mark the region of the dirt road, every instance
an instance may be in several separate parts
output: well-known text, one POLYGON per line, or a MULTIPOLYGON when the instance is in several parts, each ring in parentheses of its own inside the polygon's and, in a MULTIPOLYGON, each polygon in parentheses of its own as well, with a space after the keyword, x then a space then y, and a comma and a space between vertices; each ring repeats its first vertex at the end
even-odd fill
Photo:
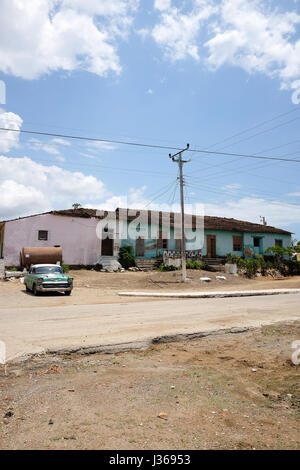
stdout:
POLYGON ((185 284, 179 283, 181 277, 180 272, 136 272, 114 273, 103 273, 84 269, 70 272, 74 278, 74 287, 71 297, 66 297, 55 293, 34 297, 26 292, 23 284, 18 281, 0 282, 0 308, 31 307, 83 305, 121 303, 145 301, 145 299, 135 298, 122 298, 118 296, 118 291, 156 291, 161 293, 182 291, 186 292, 201 291, 207 292, 212 291, 276 289, 287 288, 300 288, 300 276, 279 279, 263 278, 248 279, 240 276, 226 275, 226 281, 216 280, 216 276, 225 274, 222 272, 214 272, 188 270, 189 281, 185 284), (212 278, 210 284, 199 281, 202 276, 212 278))
POLYGON ((124 344, 133 347, 146 347, 157 337, 169 335, 184 335, 233 328, 255 327, 280 321, 300 319, 300 311, 299 306, 300 294, 236 298, 201 299, 113 304, 85 305, 30 308, 0 308, 0 339, 6 343, 8 358, 31 353, 42 353, 48 350, 55 350, 96 347, 114 345, 119 349, 124 344))
POLYGON ((227 334, 180 342, 154 345, 144 351, 133 351, 119 354, 83 356, 70 355, 36 357, 28 362, 8 367, 8 376, 0 366, 0 449, 300 449, 300 366, 295 366, 291 360, 291 343, 300 338, 300 322, 264 327, 241 334, 227 334), (158 416, 164 412, 163 419, 158 416))

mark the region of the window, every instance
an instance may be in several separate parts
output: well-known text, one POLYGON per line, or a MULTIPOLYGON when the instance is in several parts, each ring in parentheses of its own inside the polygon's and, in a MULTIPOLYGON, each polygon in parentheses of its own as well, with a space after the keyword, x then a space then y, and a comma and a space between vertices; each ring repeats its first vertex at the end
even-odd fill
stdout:
POLYGON ((276 239, 275 242, 275 246, 277 247, 281 247, 282 249, 282 240, 278 239, 276 239))
POLYGON ((253 239, 253 243, 254 247, 260 247, 260 238, 258 237, 254 237, 253 239))
POLYGON ((242 236, 233 236, 233 251, 242 251, 242 248, 243 240, 242 236))
POLYGON ((35 268, 35 269, 34 273, 39 274, 63 274, 62 268, 61 267, 57 265, 58 266, 43 266, 35 268))
POLYGON ((168 249, 168 239, 162 238, 163 237, 163 233, 162 230, 159 230, 158 238, 157 243, 157 247, 160 248, 164 249, 168 249))
POLYGON ((167 249, 168 249, 168 239, 164 239, 160 238, 157 240, 157 244, 158 248, 167 249))
POLYGON ((48 231, 43 230, 39 230, 38 233, 38 240, 45 241, 49 240, 48 239, 48 231))
POLYGON ((180 239, 176 239, 175 242, 175 249, 177 250, 181 250, 182 240, 180 239))

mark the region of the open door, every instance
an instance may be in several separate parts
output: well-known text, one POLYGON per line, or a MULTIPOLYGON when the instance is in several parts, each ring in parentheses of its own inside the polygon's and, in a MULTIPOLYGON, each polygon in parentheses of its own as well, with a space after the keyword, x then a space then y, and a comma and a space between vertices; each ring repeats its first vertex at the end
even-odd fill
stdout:
POLYGON ((214 235, 207 235, 206 239, 207 243, 207 257, 210 258, 215 258, 216 256, 216 236, 214 235))
POLYGON ((103 256, 113 256, 114 245, 114 241, 113 238, 112 238, 106 237, 108 238, 102 239, 101 254, 103 256))

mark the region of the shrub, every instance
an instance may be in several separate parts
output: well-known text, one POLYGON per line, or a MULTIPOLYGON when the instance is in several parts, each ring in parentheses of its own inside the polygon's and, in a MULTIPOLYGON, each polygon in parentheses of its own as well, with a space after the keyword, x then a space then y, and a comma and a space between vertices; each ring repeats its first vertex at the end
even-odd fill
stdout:
POLYGON ((229 253, 226 256, 226 262, 232 264, 237 264, 237 266, 239 262, 241 259, 241 257, 237 255, 233 255, 229 253))
POLYGON ((119 254, 119 258, 118 260, 124 269, 127 269, 135 266, 134 251, 132 246, 130 244, 129 246, 125 246, 120 248, 119 254))
POLYGON ((187 261, 186 264, 186 268, 189 269, 199 270, 204 269, 205 265, 205 263, 201 261, 196 261, 196 260, 194 261, 187 261))
POLYGON ((240 269, 244 269, 245 271, 246 276, 250 278, 254 277, 257 273, 260 267, 260 264, 258 260, 256 259, 240 259, 238 266, 240 269))
POLYGON ((61 266, 64 273, 68 273, 70 270, 70 269, 69 265, 65 264, 62 262, 61 266))
POLYGON ((281 261, 285 258, 287 257, 290 258, 294 252, 294 250, 292 247, 282 248, 284 247, 274 246, 273 247, 269 247, 266 249, 266 253, 270 253, 275 257, 277 261, 281 261))
POLYGON ((163 263, 159 266, 158 271, 163 272, 175 271, 179 268, 176 268, 176 267, 172 265, 168 266, 163 263))

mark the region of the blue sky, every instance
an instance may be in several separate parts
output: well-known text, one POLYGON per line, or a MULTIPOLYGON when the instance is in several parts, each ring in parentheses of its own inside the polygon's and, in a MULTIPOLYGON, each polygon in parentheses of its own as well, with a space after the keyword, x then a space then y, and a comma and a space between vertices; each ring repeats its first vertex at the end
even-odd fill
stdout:
MULTIPOLYGON (((6 87, 6 99, 0 103, 0 127, 64 134, 78 135, 178 147, 184 147, 188 141, 192 149, 208 149, 236 153, 278 156, 300 160, 300 1, 199 0, 179 1, 157 0, 87 0, 83 3, 78 0, 3 0, 0 6, 0 78, 6 87)), ((138 208, 167 207, 180 199, 176 187, 177 167, 168 157, 169 150, 140 148, 106 143, 101 144, 0 131, 0 219, 65 208, 76 202, 89 207, 111 208, 124 205, 138 208)), ((299 163, 259 160, 190 152, 187 157, 193 160, 185 166, 186 204, 204 204, 205 214, 237 218, 258 222, 263 215, 269 224, 289 229, 300 239, 300 194, 299 163)))

